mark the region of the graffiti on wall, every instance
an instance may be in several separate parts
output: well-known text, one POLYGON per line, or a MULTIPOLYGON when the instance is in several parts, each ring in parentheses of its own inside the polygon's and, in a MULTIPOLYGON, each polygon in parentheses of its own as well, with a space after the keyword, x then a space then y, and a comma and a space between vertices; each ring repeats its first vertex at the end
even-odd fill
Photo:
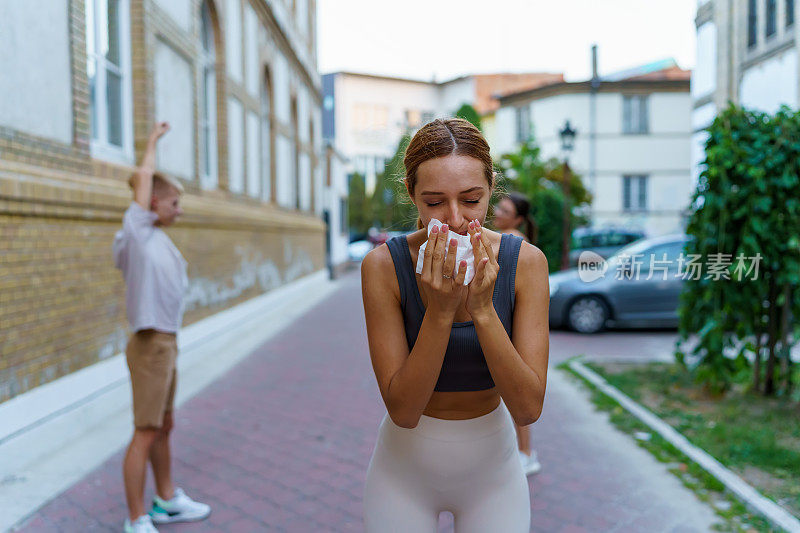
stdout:
POLYGON ((267 292, 304 275, 314 272, 315 268, 310 256, 307 251, 294 245, 290 239, 283 240, 285 270, 282 274, 274 260, 263 256, 263 252, 248 246, 237 245, 234 250, 239 262, 239 266, 229 279, 222 280, 199 277, 190 277, 189 284, 185 297, 185 307, 187 311, 198 308, 223 304, 238 297, 255 286, 262 292, 267 292))

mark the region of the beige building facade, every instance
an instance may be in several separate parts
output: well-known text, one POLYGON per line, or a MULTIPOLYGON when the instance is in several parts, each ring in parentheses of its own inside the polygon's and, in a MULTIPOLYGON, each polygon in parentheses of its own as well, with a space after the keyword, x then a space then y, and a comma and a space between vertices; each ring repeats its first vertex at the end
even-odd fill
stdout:
POLYGON ((325 242, 326 156, 321 137, 321 82, 317 70, 315 0, 34 0, 0 5, 0 210, 0 403, 121 352, 127 340, 123 279, 111 261, 111 243, 132 196, 127 181, 143 152, 152 123, 166 119, 172 127, 159 146, 157 168, 179 179, 187 190, 183 200, 186 215, 168 232, 189 263, 186 325, 325 268, 325 242))

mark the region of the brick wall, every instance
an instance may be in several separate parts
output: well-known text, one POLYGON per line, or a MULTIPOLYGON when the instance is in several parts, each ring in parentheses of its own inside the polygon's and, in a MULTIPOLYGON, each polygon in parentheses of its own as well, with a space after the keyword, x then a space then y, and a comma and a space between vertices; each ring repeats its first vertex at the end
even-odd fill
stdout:
MULTIPOLYGON (((92 157, 84 0, 68 0, 68 21, 70 43, 73 137, 69 145, 0 126, 0 402, 123 351, 128 335, 122 274, 112 267, 111 244, 132 196, 126 182, 134 168, 92 157)), ((222 26, 216 2, 211 2, 217 53, 217 90, 218 190, 200 191, 198 179, 185 180, 184 208, 186 215, 168 232, 188 262, 189 286, 184 324, 191 323, 325 267, 325 225, 313 213, 289 210, 227 191, 227 95, 244 91, 227 80, 222 26)), ((166 41, 197 67, 199 21, 193 21, 191 33, 182 30, 151 0, 129 0, 131 63, 133 146, 137 162, 142 157, 150 128, 155 120, 153 59, 157 38, 166 41)), ((293 84, 306 83, 320 106, 318 90, 313 86, 316 73, 307 73, 274 20, 266 0, 250 0, 276 45, 271 53, 281 53, 290 60, 293 84)), ((275 132, 294 131, 295 126, 270 117, 275 132)), ((192 16, 199 16, 202 0, 191 0, 192 16)), ((308 142, 298 147, 313 157, 316 147, 308 142)), ((192 127, 199 139, 198 112, 195 108, 192 127)), ((195 142, 194 170, 199 173, 200 155, 195 142)), ((191 96, 197 107, 199 89, 196 85, 191 96)), ((248 96, 251 106, 255 111, 260 104, 248 96)))
MULTIPOLYGON (((120 352, 129 334, 125 315, 124 284, 120 272, 113 267, 110 247, 132 195, 120 178, 74 174, 0 161, 0 402, 120 352)), ((182 200, 186 214, 168 233, 188 261, 189 286, 184 324, 189 324, 324 267, 324 227, 318 219, 269 206, 239 203, 189 192, 182 200)))

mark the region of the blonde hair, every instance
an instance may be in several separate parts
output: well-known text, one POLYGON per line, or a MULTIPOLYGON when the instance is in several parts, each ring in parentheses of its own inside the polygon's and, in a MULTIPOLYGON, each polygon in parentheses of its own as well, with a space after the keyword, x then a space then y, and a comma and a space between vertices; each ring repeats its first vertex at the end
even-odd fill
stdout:
MULTIPOLYGON (((153 172, 153 183, 152 194, 157 196, 166 192, 169 188, 173 188, 177 190, 179 194, 183 194, 185 190, 182 184, 175 178, 159 172, 153 172)), ((137 174, 132 174, 128 181, 129 185, 132 189, 136 175, 137 174)))
POLYGON ((184 187, 178 180, 170 176, 157 172, 153 173, 153 190, 156 195, 160 194, 170 187, 171 187, 177 190, 179 194, 184 194, 184 187))

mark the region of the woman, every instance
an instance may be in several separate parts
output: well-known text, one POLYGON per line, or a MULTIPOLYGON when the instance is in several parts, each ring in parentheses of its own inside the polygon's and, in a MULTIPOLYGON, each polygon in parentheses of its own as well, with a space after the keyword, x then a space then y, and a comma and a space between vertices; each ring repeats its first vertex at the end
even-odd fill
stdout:
MULTIPOLYGON (((527 242, 535 243, 535 226, 529 215, 530 203, 524 195, 512 192, 502 198, 494 208, 494 227, 502 233, 506 233, 523 238, 527 242), (526 233, 522 233, 518 229, 524 222, 526 233)), ((525 475, 537 474, 541 469, 536 452, 532 450, 529 427, 515 424, 520 457, 525 475)))
POLYGON ((425 125, 411 140, 404 157, 406 190, 419 212, 418 228, 427 228, 434 218, 443 224, 392 239, 369 253, 362 264, 362 289, 370 354, 380 393, 387 408, 367 474, 364 499, 364 516, 366 531, 436 532, 440 511, 452 511, 457 532, 529 532, 530 523, 530 495, 516 449, 513 424, 528 425, 540 416, 544 397, 549 345, 548 316, 549 294, 547 261, 540 250, 516 237, 497 233, 483 227, 495 181, 488 145, 478 129, 463 119, 436 120, 425 125), (457 234, 467 237, 474 250, 474 277, 466 286, 467 260, 456 265, 457 234), (420 247, 426 241, 421 275, 414 274, 420 247))

